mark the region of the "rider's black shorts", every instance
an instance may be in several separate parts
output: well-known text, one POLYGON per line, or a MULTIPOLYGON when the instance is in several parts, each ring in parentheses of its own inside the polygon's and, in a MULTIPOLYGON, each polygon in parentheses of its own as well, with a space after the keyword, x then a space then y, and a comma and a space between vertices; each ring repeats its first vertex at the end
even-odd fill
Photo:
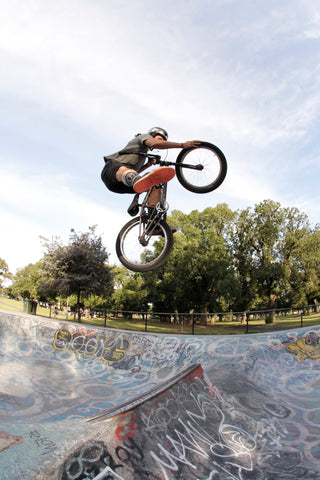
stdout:
POLYGON ((110 160, 106 162, 106 163, 101 173, 101 178, 104 183, 109 190, 118 193, 135 193, 134 189, 116 180, 116 173, 120 166, 126 166, 132 169, 132 165, 128 165, 119 162, 115 160, 110 160))

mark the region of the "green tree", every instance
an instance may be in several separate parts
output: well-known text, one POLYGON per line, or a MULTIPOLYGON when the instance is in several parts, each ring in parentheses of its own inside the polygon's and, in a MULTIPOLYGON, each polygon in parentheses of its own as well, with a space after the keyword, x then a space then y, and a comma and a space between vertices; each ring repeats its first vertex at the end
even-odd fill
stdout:
POLYGON ((234 274, 228 244, 229 229, 235 215, 224 203, 213 208, 209 207, 202 212, 196 210, 187 215, 179 211, 173 211, 168 223, 176 228, 174 248, 167 262, 159 270, 143 275, 149 282, 149 286, 153 285, 153 303, 155 311, 187 312, 194 310, 202 313, 201 320, 206 323, 206 312, 211 311, 221 311, 221 309, 228 309, 233 302, 237 288, 237 284, 234 274))
POLYGON ((40 261, 34 264, 30 263, 25 268, 18 269, 17 273, 13 277, 13 282, 10 288, 10 292, 13 296, 17 297, 21 296, 23 298, 33 300, 38 300, 42 299, 40 286, 42 275, 43 263, 40 261))
POLYGON ((2 287, 3 283, 3 279, 10 279, 12 278, 12 274, 9 270, 8 266, 4 259, 0 258, 0 287, 2 287))
POLYGON ((72 228, 68 246, 64 246, 59 239, 49 242, 44 239, 44 245, 47 249, 47 253, 44 256, 44 280, 41 286, 42 290, 54 291, 63 296, 68 296, 73 294, 77 295, 78 315, 79 323, 81 319, 80 306, 80 301, 86 299, 92 294, 107 297, 111 295, 113 290, 113 278, 112 269, 107 263, 109 255, 102 243, 101 237, 96 235, 95 231, 95 227, 89 227, 89 231, 85 233, 77 233, 72 228))
POLYGON ((315 229, 302 237, 295 249, 293 257, 291 261, 290 290, 291 294, 288 303, 298 305, 315 303, 319 303, 320 291, 320 231, 318 226, 315 229))
POLYGON ((108 308, 110 308, 111 304, 111 300, 110 296, 106 297, 101 295, 91 294, 86 298, 85 303, 85 307, 87 307, 93 310, 102 310, 108 308))
MULTIPOLYGON (((240 296, 238 302, 240 308, 244 310, 256 307, 263 308, 273 311, 277 301, 283 304, 293 299, 295 287, 297 287, 297 282, 292 280, 300 273, 302 257, 299 253, 301 242, 310 234, 310 227, 306 215, 301 213, 295 208, 281 208, 280 203, 269 200, 265 200, 255 206, 254 210, 248 208, 240 212, 234 226, 233 233, 231 237, 235 266, 240 285, 240 296)), ((271 323, 274 318, 273 312, 266 320, 271 323)))
POLYGON ((146 311, 148 307, 147 305, 148 297, 148 288, 141 274, 132 272, 121 266, 119 267, 115 267, 114 272, 114 278, 115 286, 112 298, 112 304, 114 309, 129 311, 146 311))
POLYGON ((235 302, 233 306, 235 311, 243 312, 254 307, 255 299, 257 295, 257 281, 255 277, 254 248, 254 232, 252 226, 253 222, 249 214, 251 210, 247 209, 238 213, 232 227, 232 231, 230 237, 230 244, 235 272, 238 283, 238 293, 235 302))

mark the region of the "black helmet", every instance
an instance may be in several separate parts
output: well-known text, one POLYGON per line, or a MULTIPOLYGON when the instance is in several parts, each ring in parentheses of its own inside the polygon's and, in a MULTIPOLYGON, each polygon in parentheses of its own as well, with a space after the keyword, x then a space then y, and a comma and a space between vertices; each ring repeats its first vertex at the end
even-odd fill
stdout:
POLYGON ((148 132, 152 137, 156 137, 154 136, 159 135, 163 137, 165 139, 163 140, 168 140, 168 133, 162 128, 156 127, 152 127, 148 132))

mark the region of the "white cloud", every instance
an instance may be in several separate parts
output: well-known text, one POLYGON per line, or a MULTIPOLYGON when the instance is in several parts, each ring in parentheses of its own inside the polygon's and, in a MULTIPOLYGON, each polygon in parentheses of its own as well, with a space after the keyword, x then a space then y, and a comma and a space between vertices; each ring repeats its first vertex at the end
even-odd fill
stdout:
MULTIPOLYGON (((227 26, 217 23, 213 32, 210 20, 200 17, 201 27, 193 22, 201 10, 192 8, 192 3, 188 3, 181 16, 177 15, 177 7, 169 8, 167 15, 171 19, 166 26, 161 25, 161 40, 158 23, 164 18, 143 11, 148 2, 134 2, 126 7, 121 16, 115 2, 102 4, 61 0, 57 2, 8 2, 2 25, 2 47, 7 76, 6 88, 13 93, 22 92, 23 96, 46 105, 47 109, 63 112, 75 121, 104 133, 108 131, 118 135, 119 130, 130 131, 132 123, 147 127, 149 117, 168 122, 168 126, 175 125, 176 135, 209 129, 217 136, 228 136, 263 146, 272 141, 303 133, 314 116, 312 106, 318 99, 318 94, 311 100, 300 95, 300 108, 294 112, 290 99, 295 92, 290 93, 297 78, 301 79, 299 62, 295 62, 295 72, 290 72, 292 54, 288 56, 288 72, 282 72, 276 59, 277 37, 297 32, 295 23, 283 26, 284 9, 277 15, 267 11, 263 21, 249 17, 250 24, 231 28, 235 7, 230 3, 231 24, 227 26), (229 58, 230 52, 224 48, 224 43, 235 48, 238 57, 229 58), (142 11, 147 15, 140 27, 136 28, 142 11), (269 62, 262 61, 265 54, 270 57, 269 62), (223 31, 228 33, 228 41, 222 35, 223 31), (256 41, 252 45, 252 33, 256 41)), ((211 12, 205 1, 201 6, 211 12)))
POLYGON ((43 250, 40 240, 40 235, 50 240, 55 237, 60 237, 67 244, 71 228, 82 232, 87 231, 89 226, 97 225, 97 233, 102 236, 103 242, 111 256, 108 260, 112 263, 116 262, 114 247, 118 231, 128 220, 128 216, 114 209, 106 208, 90 200, 86 195, 80 196, 72 192, 67 185, 66 179, 60 175, 52 177, 48 184, 48 178, 40 176, 30 176, 27 180, 18 174, 2 169, 1 174, 2 187, 0 191, 0 223, 4 226, 0 239, 0 255, 8 264, 11 271, 37 261, 43 256, 43 250))
MULTIPOLYGON (((320 151, 316 128, 320 102, 320 81, 316 41, 319 27, 320 7, 308 0, 258 2, 210 1, 166 0, 151 7, 147 0, 118 1, 60 0, 53 2, 45 0, 2 0, 0 50, 2 71, 0 92, 7 101, 2 113, 2 122, 11 135, 3 137, 3 149, 11 140, 14 144, 14 164, 20 174, 13 174, 8 167, 3 174, 0 212, 7 225, 6 252, 14 245, 15 257, 21 256, 17 266, 24 266, 27 258, 37 256, 38 235, 63 235, 66 239, 71 227, 82 230, 97 222, 112 251, 116 232, 127 219, 126 213, 120 216, 125 200, 108 194, 115 201, 108 209, 83 196, 74 194, 71 180, 62 173, 62 159, 56 166, 51 158, 49 185, 43 151, 62 142, 58 155, 65 158, 67 172, 73 172, 75 159, 82 154, 74 139, 68 143, 68 132, 60 139, 49 127, 63 118, 70 129, 75 125, 101 139, 106 148, 101 155, 122 147, 129 136, 157 124, 167 128, 172 139, 183 140, 198 138, 216 143, 226 154, 229 166, 228 176, 222 187, 212 195, 195 197, 179 188, 169 190, 169 203, 172 208, 203 208, 215 200, 226 201, 233 209, 268 198, 277 199, 295 198, 311 209, 319 173, 319 163, 314 153, 320 151), (20 131, 27 122, 33 127, 32 133, 26 128, 25 136, 32 136, 32 150, 20 131), (36 175, 26 171, 25 157, 32 154, 32 171, 43 172, 36 175), (17 230, 21 224, 26 238, 24 248, 17 230), (311 172, 303 168, 309 158, 314 159, 311 172), (10 115, 10 99, 14 99, 14 114, 10 115), (301 190, 299 183, 303 172, 305 188, 301 190), (26 112, 26 105, 39 106, 26 112), (71 160, 68 154, 76 146, 71 160)), ((9 165, 12 157, 3 162, 9 165)), ((87 153, 81 161, 87 162, 87 153)), ((170 152, 171 159, 177 152, 170 152)))

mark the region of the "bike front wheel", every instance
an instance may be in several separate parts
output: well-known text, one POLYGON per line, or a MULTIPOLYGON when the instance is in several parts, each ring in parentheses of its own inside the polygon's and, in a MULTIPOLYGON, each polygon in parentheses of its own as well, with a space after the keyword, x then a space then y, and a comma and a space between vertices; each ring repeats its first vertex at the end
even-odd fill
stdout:
POLYGON ((140 241, 141 230, 140 217, 136 217, 127 223, 121 230, 118 235, 116 242, 116 253, 121 263, 130 270, 138 272, 145 272, 153 270, 161 266, 166 260, 170 254, 173 246, 173 234, 171 229, 167 223, 163 220, 159 222, 156 228, 157 234, 153 234, 146 242, 140 241))
POLYGON ((227 172, 227 161, 222 151, 216 146, 207 142, 201 142, 200 146, 196 148, 183 149, 178 156, 176 162, 177 164, 175 168, 178 181, 188 190, 195 193, 208 193, 219 187, 224 180, 227 172))

